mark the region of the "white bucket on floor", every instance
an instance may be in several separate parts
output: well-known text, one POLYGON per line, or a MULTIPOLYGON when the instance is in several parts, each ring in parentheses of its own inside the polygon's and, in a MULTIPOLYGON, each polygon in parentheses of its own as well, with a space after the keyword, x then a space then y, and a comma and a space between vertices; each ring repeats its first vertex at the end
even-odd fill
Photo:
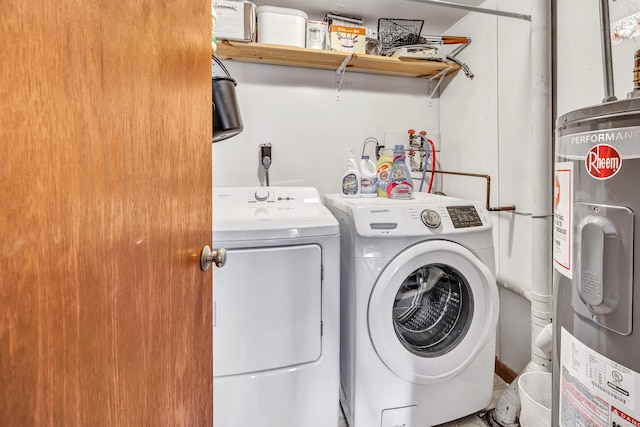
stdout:
POLYGON ((520 423, 521 427, 546 427, 551 426, 551 400, 552 374, 548 372, 527 372, 520 376, 518 382, 519 392, 521 404, 520 423))

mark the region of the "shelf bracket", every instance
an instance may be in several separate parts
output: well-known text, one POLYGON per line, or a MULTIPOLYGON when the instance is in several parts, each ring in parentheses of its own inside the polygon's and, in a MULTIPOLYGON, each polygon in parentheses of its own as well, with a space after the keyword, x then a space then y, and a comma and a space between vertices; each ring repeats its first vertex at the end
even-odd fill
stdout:
POLYGON ((429 96, 431 99, 442 82, 447 73, 454 67, 449 66, 438 73, 428 79, 428 89, 430 93, 429 96), (434 87, 434 82, 437 78, 437 81, 434 87))
POLYGON ((351 56, 346 56, 339 67, 338 68, 335 73, 336 81, 335 79, 336 95, 336 100, 340 100, 339 92, 340 92, 347 64, 351 58, 351 56))
POLYGON ((467 47, 468 47, 471 42, 471 39, 469 39, 469 42, 464 44, 459 45, 459 46, 447 55, 449 57, 454 58, 463 50, 467 47))

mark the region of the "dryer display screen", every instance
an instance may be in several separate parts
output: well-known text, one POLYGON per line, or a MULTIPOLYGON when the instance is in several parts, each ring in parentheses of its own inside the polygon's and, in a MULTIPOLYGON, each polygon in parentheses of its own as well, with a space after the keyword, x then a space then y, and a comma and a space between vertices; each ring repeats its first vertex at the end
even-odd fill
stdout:
POLYGON ((449 214, 453 224, 455 228, 465 228, 469 227, 482 226, 482 221, 476 210, 474 206, 447 206, 447 210, 449 214))

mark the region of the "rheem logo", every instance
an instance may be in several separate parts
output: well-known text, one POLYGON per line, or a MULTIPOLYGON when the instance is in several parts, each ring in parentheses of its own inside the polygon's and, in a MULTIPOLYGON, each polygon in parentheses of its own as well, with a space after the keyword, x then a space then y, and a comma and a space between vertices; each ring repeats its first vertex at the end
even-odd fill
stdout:
POLYGON ((606 144, 599 144, 590 149, 585 158, 585 166, 588 173, 596 179, 603 180, 611 178, 618 173, 622 165, 622 161, 619 152, 613 147, 606 144))

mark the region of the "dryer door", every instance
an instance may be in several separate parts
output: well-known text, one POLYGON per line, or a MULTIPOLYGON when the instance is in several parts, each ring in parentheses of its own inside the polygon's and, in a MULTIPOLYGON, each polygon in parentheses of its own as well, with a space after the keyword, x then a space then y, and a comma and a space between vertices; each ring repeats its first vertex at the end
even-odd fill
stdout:
POLYGON ((313 362, 321 356, 322 250, 318 244, 257 248, 229 249, 226 267, 214 270, 214 376, 219 377, 259 372, 313 362))
POLYGON ((391 260, 380 275, 369 298, 368 323, 370 335, 377 353, 388 368, 406 380, 421 384, 433 384, 449 378, 464 370, 484 345, 490 340, 494 341, 499 308, 497 287, 491 271, 470 251, 461 245, 448 241, 428 241, 412 246, 391 260))

